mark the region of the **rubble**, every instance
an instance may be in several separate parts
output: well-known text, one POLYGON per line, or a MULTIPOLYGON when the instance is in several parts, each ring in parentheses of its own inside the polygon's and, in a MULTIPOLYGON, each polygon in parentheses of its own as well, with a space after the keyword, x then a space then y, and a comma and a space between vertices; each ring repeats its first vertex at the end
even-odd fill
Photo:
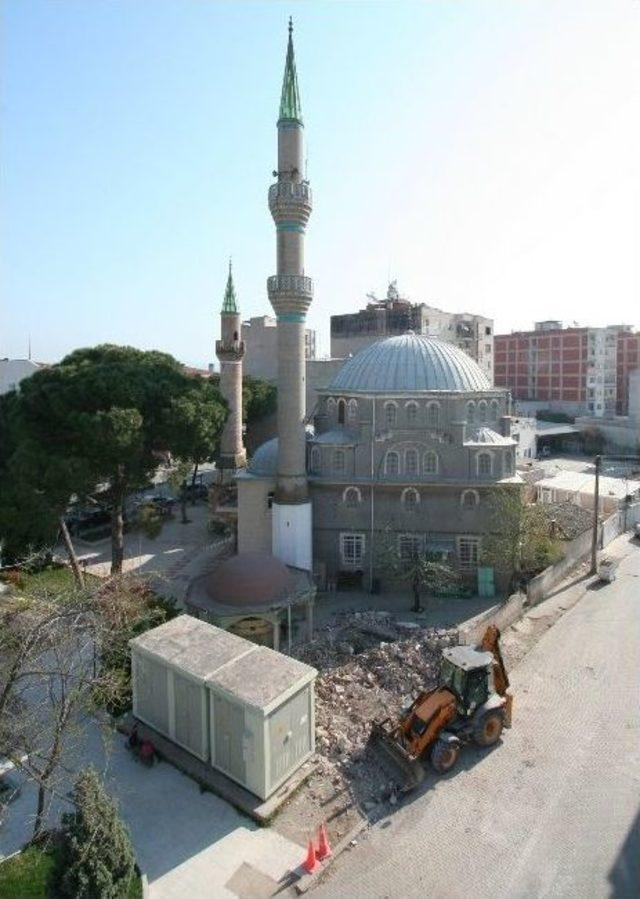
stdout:
POLYGON ((296 653, 299 659, 317 668, 320 673, 316 681, 316 748, 320 774, 332 783, 335 791, 343 787, 370 816, 383 803, 396 804, 399 786, 382 766, 382 759, 367 746, 374 719, 397 717, 402 708, 410 704, 420 691, 436 685, 442 648, 459 643, 456 630, 428 628, 415 621, 395 621, 391 613, 375 611, 338 613, 316 633, 316 639, 300 647, 296 653))

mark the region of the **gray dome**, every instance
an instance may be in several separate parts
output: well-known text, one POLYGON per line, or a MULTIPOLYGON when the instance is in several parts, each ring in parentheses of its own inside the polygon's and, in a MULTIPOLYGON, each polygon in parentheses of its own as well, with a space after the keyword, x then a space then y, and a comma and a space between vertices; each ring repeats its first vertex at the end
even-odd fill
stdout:
POLYGON ((272 438, 258 447, 251 459, 247 467, 247 472, 254 475, 269 476, 274 476, 277 474, 278 454, 278 438, 272 438))
POLYGON ((458 391, 463 392, 484 391, 492 389, 489 380, 476 363, 461 349, 438 338, 406 334, 377 341, 348 360, 330 384, 328 390, 333 392, 358 393, 399 393, 434 391, 458 391))

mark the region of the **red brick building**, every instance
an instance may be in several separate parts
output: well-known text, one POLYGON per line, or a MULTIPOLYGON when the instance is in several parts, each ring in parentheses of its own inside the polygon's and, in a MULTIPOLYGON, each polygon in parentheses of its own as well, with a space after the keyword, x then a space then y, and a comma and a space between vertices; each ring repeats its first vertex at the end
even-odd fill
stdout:
POLYGON ((510 389, 515 400, 542 403, 548 408, 576 415, 610 416, 616 414, 627 414, 628 402, 628 377, 631 370, 640 367, 640 333, 634 334, 627 326, 612 326, 605 328, 562 327, 560 322, 551 321, 536 323, 535 330, 494 336, 494 374, 495 386, 510 389))

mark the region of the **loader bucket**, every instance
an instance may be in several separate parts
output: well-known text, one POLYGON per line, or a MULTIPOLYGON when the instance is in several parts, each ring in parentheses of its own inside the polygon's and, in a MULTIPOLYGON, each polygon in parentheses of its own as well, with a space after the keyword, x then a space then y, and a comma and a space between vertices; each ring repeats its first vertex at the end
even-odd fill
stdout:
POLYGON ((390 773, 401 785, 401 792, 408 792, 418 786, 424 778, 425 772, 420 760, 411 756, 399 742, 396 730, 388 720, 373 723, 369 743, 390 773))

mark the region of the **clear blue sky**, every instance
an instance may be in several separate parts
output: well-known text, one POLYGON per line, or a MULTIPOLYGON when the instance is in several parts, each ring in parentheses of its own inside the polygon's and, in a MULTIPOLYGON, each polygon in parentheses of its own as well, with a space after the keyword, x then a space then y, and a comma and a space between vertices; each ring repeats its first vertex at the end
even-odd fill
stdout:
POLYGON ((213 356, 228 255, 233 255, 238 294, 244 316, 270 313, 264 282, 275 270, 275 235, 265 199, 275 161, 277 109, 285 54, 287 15, 294 14, 296 49, 315 207, 307 235, 307 272, 315 279, 316 295, 309 319, 327 353, 329 315, 359 308, 370 289, 383 294, 390 274, 404 294, 445 308, 493 315, 498 331, 527 326, 537 317, 594 323, 640 322, 639 230, 640 4, 637 0, 454 0, 428 3, 210 2, 203 0, 4 0, 2 28, 2 298, 0 312, 0 356, 24 357, 31 333, 34 359, 53 362, 75 347, 107 341, 160 348, 191 364, 204 366, 213 356))

